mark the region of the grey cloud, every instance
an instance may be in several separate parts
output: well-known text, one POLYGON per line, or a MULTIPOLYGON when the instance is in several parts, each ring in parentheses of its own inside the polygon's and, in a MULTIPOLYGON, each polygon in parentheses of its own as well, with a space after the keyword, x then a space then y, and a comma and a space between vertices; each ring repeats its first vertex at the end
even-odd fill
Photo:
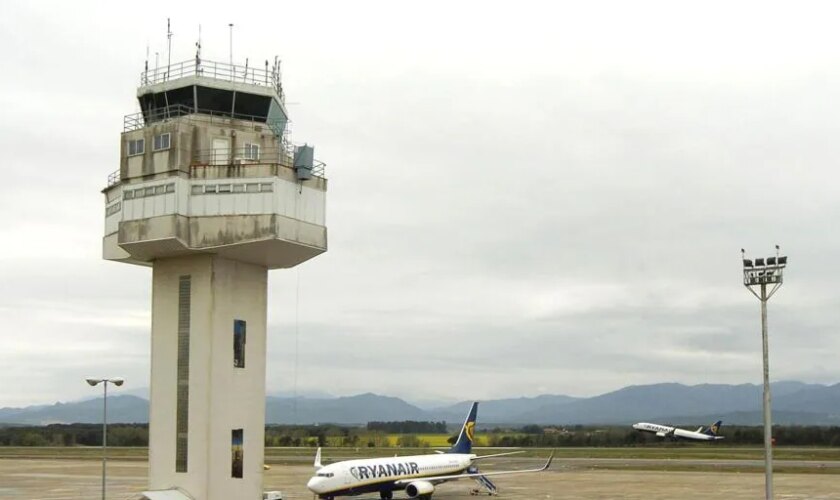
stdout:
MULTIPOLYGON (((781 47, 772 26, 749 26, 750 44, 726 35, 696 45, 699 24, 670 29, 674 44, 662 45, 654 19, 641 12, 626 12, 641 29, 629 33, 623 24, 595 34, 564 19, 604 20, 581 5, 572 16, 540 15, 533 4, 515 12, 488 7, 481 14, 488 24, 461 29, 470 8, 451 6, 442 21, 432 3, 415 17, 449 27, 430 37, 426 28, 403 19, 388 26, 343 5, 333 5, 336 18, 321 19, 329 36, 315 37, 298 25, 277 33, 268 15, 237 35, 237 57, 263 58, 266 51, 281 50, 296 139, 315 143, 318 157, 328 163, 330 252, 294 270, 273 272, 270 279, 269 388, 288 389, 294 381, 295 317, 300 321, 298 386, 340 394, 380 390, 403 396, 464 399, 471 390, 483 397, 517 396, 537 389, 587 395, 633 383, 669 381, 742 383, 759 380, 758 304, 740 285, 739 248, 760 256, 779 242, 792 257, 787 284, 771 303, 771 342, 774 377, 836 383, 840 311, 832 279, 840 273, 836 185, 834 115, 826 103, 837 102, 839 73, 828 43, 816 43, 811 29, 781 47), (500 40, 491 26, 512 16, 543 27, 500 40)), ((1 61, 11 74, 0 83, 6 112, 0 130, 10 191, 0 198, 0 319, 4 325, 0 387, 17 387, 2 398, 33 402, 82 395, 74 380, 87 368, 147 379, 148 328, 141 326, 150 303, 149 270, 100 261, 101 188, 118 161, 120 119, 136 109, 133 94, 148 38, 153 53, 165 47, 159 8, 138 13, 126 24, 119 6, 99 5, 96 20, 76 5, 12 5, 0 21, 1 61), (27 367, 38 367, 38 380, 12 384, 27 367)), ((167 6, 177 27, 173 60, 191 59, 193 22, 204 24, 206 57, 226 58, 226 14, 210 10, 198 21, 189 6, 167 6)), ((296 4, 283 7, 291 18, 308 18, 314 7, 296 4)))

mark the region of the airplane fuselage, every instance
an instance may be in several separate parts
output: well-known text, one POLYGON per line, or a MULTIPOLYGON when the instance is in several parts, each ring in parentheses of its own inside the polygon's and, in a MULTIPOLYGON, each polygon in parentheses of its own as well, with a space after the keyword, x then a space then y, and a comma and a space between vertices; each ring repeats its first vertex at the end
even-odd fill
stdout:
POLYGON ((714 441, 723 439, 723 436, 712 435, 697 431, 693 431, 652 423, 642 422, 632 425, 634 429, 639 431, 653 433, 660 437, 666 438, 668 437, 707 441, 714 441))
POLYGON ((472 465, 476 460, 521 453, 517 451, 478 456, 472 453, 478 402, 473 402, 466 419, 453 445, 448 451, 435 454, 383 458, 357 459, 337 462, 324 466, 321 460, 321 447, 317 450, 313 465, 317 471, 306 486, 322 500, 332 500, 338 496, 355 495, 379 491, 381 499, 391 499, 395 490, 403 490, 410 499, 431 500, 437 484, 460 479, 473 479, 490 494, 496 493, 497 489, 488 476, 497 476, 541 472, 548 469, 554 456, 553 452, 542 467, 533 469, 521 469, 504 471, 480 472, 472 465))
POLYGON ((307 487, 321 498, 349 495, 380 491, 390 491, 406 489, 411 480, 422 481, 424 477, 434 477, 449 474, 458 474, 469 468, 476 455, 470 454, 462 454, 446 453, 446 454, 348 460, 324 466, 308 482, 307 487))

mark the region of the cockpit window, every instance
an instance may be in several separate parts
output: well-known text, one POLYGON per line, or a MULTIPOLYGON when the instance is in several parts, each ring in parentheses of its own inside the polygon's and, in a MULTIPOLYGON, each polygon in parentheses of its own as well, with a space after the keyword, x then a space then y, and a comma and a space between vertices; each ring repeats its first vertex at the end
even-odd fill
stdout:
POLYGON ((319 477, 332 477, 335 475, 332 473, 317 473, 316 476, 319 477))

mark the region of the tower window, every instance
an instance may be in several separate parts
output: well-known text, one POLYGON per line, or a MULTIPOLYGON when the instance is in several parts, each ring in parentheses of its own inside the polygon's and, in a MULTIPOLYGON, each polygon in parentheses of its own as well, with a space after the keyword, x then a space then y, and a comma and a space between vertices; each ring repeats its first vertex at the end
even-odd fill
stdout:
POLYGON ((234 320, 233 345, 234 363, 234 367, 239 368, 245 368, 245 355, 246 333, 246 321, 242 320, 234 320))
POLYGON ((190 329, 191 295, 191 275, 179 276, 177 326, 177 364, 176 372, 177 378, 175 419, 176 417, 175 464, 175 470, 178 474, 187 472, 188 461, 189 413, 189 359, 190 329))
POLYGON ((154 136, 153 149, 155 151, 165 150, 170 148, 170 143, 171 133, 163 133, 165 134, 156 135, 154 136))
POLYGON ((119 212, 121 208, 121 204, 122 203, 118 202, 116 203, 111 205, 106 208, 106 217, 115 214, 119 212))
POLYGON ((233 429, 231 436, 231 458, 232 462, 231 477, 236 478, 243 478, 243 472, 244 452, 243 443, 243 429, 233 429))
POLYGON ((250 144, 246 143, 244 147, 244 158, 251 160, 259 160, 260 154, 260 144, 250 144))
POLYGON ((144 143, 145 145, 144 139, 139 139, 135 140, 128 140, 128 155, 130 156, 139 155, 144 153, 144 143))

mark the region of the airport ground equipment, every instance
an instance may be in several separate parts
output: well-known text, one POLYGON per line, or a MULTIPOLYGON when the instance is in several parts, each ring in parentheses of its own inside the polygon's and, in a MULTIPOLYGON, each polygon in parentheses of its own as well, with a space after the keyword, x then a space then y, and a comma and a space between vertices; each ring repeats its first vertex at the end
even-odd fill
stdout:
POLYGON ((484 475, 480 475, 480 472, 477 467, 471 466, 467 471, 471 474, 478 474, 472 477, 479 487, 480 488, 472 490, 480 493, 482 490, 486 491, 488 495, 495 495, 498 493, 498 489, 492 481, 484 475))
POLYGON ((108 260, 150 267, 152 271, 152 299, 149 464, 149 490, 178 489, 188 498, 199 500, 261 499, 264 456, 267 284, 268 270, 291 268, 328 250, 325 211, 327 181, 310 145, 294 146, 289 139, 288 118, 278 59, 255 65, 204 61, 197 52, 196 59, 142 71, 137 96, 140 112, 126 116, 120 140, 120 169, 109 176, 105 190, 105 231, 102 256, 108 260))

